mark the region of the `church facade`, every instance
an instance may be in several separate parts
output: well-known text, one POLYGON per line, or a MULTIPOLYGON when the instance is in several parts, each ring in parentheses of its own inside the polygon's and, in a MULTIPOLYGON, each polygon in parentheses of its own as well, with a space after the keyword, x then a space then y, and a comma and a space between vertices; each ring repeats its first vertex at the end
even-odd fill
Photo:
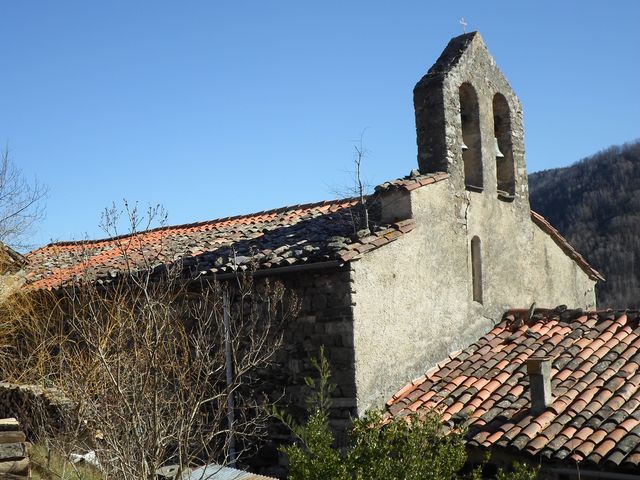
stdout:
POLYGON ((408 177, 380 185, 377 189, 381 225, 410 222, 411 230, 383 248, 373 249, 350 261, 343 282, 349 285, 353 350, 353 377, 357 413, 383 404, 397 388, 480 337, 500 321, 507 308, 567 304, 585 309, 595 307, 595 283, 602 277, 540 216, 530 210, 524 151, 522 107, 477 32, 454 38, 428 73, 414 88, 419 170, 408 177))
MULTIPOLYGON (((522 106, 477 32, 454 37, 434 65, 414 89, 419 168, 406 177, 381 184, 368 199, 368 224, 362 225, 360 199, 334 200, 137 233, 143 242, 171 247, 172 259, 178 254, 193 277, 227 281, 251 263, 256 278, 278 278, 301 298, 300 316, 286 327, 285 345, 278 357, 278 381, 292 405, 304 405, 304 376, 312 372, 309 360, 324 345, 333 369, 335 390, 333 425, 339 430, 349 424, 350 417, 381 406, 410 378, 414 378, 490 331, 508 308, 568 304, 574 308, 595 308, 595 283, 602 278, 543 217, 530 210, 526 170, 522 106)), ((88 265, 93 276, 110 282, 124 266, 118 263, 117 242, 107 239, 51 244, 27 254, 20 276, 32 287, 55 290, 71 282, 79 270, 76 249, 83 248, 83 268, 88 265)))

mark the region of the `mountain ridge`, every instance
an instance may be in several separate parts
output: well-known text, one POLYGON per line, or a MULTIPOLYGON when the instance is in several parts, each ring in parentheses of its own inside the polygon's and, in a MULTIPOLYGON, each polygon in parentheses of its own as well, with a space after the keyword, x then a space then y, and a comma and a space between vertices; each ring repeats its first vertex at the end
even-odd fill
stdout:
POLYGON ((628 308, 640 308, 640 139, 622 145, 612 146, 565 167, 540 171, 529 175, 530 199, 532 209, 546 217, 594 267, 604 275, 607 281, 599 283, 597 293, 599 307, 628 308))

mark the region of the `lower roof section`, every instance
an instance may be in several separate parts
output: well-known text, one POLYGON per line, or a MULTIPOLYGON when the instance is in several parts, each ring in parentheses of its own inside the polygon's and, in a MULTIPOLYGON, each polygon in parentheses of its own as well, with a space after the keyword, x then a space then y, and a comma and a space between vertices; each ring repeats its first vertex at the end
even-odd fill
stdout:
POLYGON ((525 310, 514 310, 507 313, 502 321, 474 344, 456 353, 398 391, 387 403, 388 414, 401 416, 414 412, 435 409, 451 427, 465 424, 468 428, 467 439, 471 446, 489 449, 497 449, 533 458, 553 464, 566 462, 586 468, 637 472, 640 465, 640 320, 638 312, 628 312, 567 310, 560 306, 553 310, 537 309, 533 315, 525 310), (551 380, 553 400, 549 407, 539 413, 532 413, 526 360, 531 357, 552 357, 551 380))

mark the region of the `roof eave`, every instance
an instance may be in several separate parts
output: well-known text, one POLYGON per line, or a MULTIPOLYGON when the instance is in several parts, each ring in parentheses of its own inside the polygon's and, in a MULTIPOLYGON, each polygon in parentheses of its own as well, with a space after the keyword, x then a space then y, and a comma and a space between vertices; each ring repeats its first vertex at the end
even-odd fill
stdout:
POLYGON ((541 215, 531 209, 531 219, 541 230, 548 234, 561 249, 568 256, 593 280, 607 282, 603 275, 589 264, 586 260, 569 242, 566 238, 541 215))

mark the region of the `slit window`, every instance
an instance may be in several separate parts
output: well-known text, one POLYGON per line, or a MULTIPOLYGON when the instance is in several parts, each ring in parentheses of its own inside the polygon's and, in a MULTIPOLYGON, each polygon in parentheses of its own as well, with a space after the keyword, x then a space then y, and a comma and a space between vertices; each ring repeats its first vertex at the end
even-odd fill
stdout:
POLYGON ((510 111, 508 103, 505 97, 498 92, 493 99, 493 107, 494 129, 495 138, 493 144, 496 166, 496 176, 498 195, 503 198, 508 199, 512 199, 515 194, 515 168, 513 155, 510 111))
POLYGON ((474 301, 481 303, 483 302, 482 270, 482 262, 481 241, 478 236, 474 236, 471 241, 471 258, 472 276, 473 298, 474 301))
POLYGON ((481 191, 483 188, 483 178, 481 150, 481 142, 479 108, 478 98, 474 88, 468 83, 463 83, 459 90, 462 142, 461 146, 464 168, 465 187, 470 190, 477 190, 481 191))

